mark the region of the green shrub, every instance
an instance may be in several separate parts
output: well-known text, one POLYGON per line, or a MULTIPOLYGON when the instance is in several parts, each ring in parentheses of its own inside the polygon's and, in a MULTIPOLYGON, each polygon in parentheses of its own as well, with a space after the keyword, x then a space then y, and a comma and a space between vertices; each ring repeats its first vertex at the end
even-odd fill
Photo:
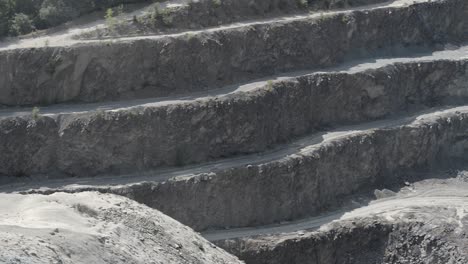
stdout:
POLYGON ((300 9, 304 9, 308 8, 308 1, 306 0, 295 0, 297 1, 297 5, 300 9))
POLYGON ((10 0, 10 2, 13 2, 15 7, 15 13, 22 13, 27 15, 31 17, 32 18, 36 16, 40 8, 43 1, 44 0, 10 0))
POLYGON ((221 0, 212 0, 212 3, 214 7, 220 7, 222 4, 221 0))
POLYGON ((34 120, 36 120, 40 118, 40 109, 38 107, 34 107, 31 112, 31 115, 34 120))
POLYGON ((160 16, 161 12, 158 6, 154 6, 152 12, 150 14, 150 20, 152 24, 156 24, 160 16))
POLYGON ((155 6, 152 11, 150 15, 150 22, 154 25, 159 25, 159 23, 161 23, 166 26, 168 26, 172 25, 173 21, 173 14, 169 8, 164 8, 160 9, 159 7, 155 6))
POLYGON ((25 32, 29 32, 33 29, 43 29, 55 26, 96 10, 105 10, 111 7, 118 6, 117 10, 117 15, 123 12, 123 8, 122 4, 128 3, 149 2, 152 0, 0 0, 0 38, 11 34, 16 35, 25 32))
POLYGON ((106 25, 110 28, 108 29, 114 30, 117 23, 117 21, 115 17, 114 16, 114 12, 112 8, 108 8, 105 15, 106 25))
POLYGON ((273 80, 268 80, 266 86, 267 90, 270 91, 273 89, 274 84, 273 80))
POLYGON ((117 16, 119 16, 123 14, 124 12, 124 7, 121 3, 121 5, 117 6, 116 10, 117 16))
POLYGON ((195 36, 194 33, 186 33, 185 36, 188 40, 192 40, 195 36))
POLYGON ((172 14, 168 8, 164 8, 166 9, 161 10, 161 15, 163 24, 167 26, 170 26, 173 22, 173 18, 172 14))
POLYGON ((341 18, 342 22, 342 23, 347 24, 352 20, 352 17, 350 15, 344 14, 343 14, 341 18))
POLYGON ((50 27, 55 26, 70 20, 79 16, 79 12, 72 7, 69 3, 62 0, 45 0, 42 4, 41 8, 39 11, 39 15, 40 19, 44 21, 46 25, 50 27))
POLYGON ((22 13, 19 13, 15 15, 10 24, 10 33, 13 35, 22 35, 27 34, 31 32, 35 29, 33 23, 30 18, 26 15, 22 13))

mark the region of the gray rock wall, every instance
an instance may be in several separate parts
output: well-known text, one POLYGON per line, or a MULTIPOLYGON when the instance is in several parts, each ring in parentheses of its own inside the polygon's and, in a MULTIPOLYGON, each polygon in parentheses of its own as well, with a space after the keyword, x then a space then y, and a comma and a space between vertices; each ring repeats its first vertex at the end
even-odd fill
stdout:
POLYGON ((223 241, 219 241, 217 244, 238 256, 248 264, 300 264, 304 263, 317 264, 339 263, 344 264, 368 263, 379 264, 398 264, 403 263, 422 264, 431 263, 443 264, 447 263, 460 264, 466 263, 466 253, 463 248, 463 239, 458 233, 453 231, 456 227, 447 223, 436 226, 422 222, 412 221, 408 223, 390 223, 380 218, 378 219, 357 219, 353 221, 345 221, 334 225, 333 229, 322 232, 306 232, 302 237, 295 234, 287 234, 283 237, 279 236, 269 236, 257 238, 250 238, 223 241))
POLYGON ((342 264, 373 263, 381 263, 384 258, 387 241, 392 231, 392 225, 387 222, 375 223, 368 222, 353 224, 347 223, 326 232, 308 232, 302 236, 295 234, 287 234, 283 240, 279 237, 275 236, 271 236, 248 238, 244 238, 220 241, 215 242, 218 246, 239 257, 248 264, 298 264, 302 263, 317 264, 338 263, 342 264))
POLYGON ((328 17, 256 25, 207 33, 158 39, 147 39, 116 43, 108 42, 79 45, 61 48, 52 47, 4 51, 0 52, 0 105, 14 105, 47 104, 70 101, 95 101, 166 95, 198 91, 267 76, 279 72, 335 65, 346 58, 368 56, 374 52, 397 47, 417 45, 432 45, 445 42, 466 40, 467 34, 468 3, 463 0, 448 0, 441 2, 417 4, 407 8, 387 8, 353 12, 352 15, 336 15, 328 17))
MULTIPOLYGON (((157 209, 191 227, 198 230, 213 228, 259 226, 316 215, 339 204, 349 195, 397 182, 395 175, 430 168, 436 168, 453 157, 453 150, 458 144, 468 145, 468 113, 462 113, 444 118, 415 125, 385 129, 380 129, 330 142, 303 154, 295 155, 258 165, 235 167, 206 174, 178 179, 172 179, 162 183, 145 183, 108 190, 131 198, 157 209)), ((466 166, 468 152, 466 146, 458 158, 464 158, 466 166)))
POLYGON ((22 176, 46 173, 73 176, 91 176, 104 173, 123 173, 160 167, 195 163, 238 154, 262 151, 275 144, 285 142, 291 138, 330 126, 361 122, 389 116, 393 113, 410 111, 449 102, 466 101, 468 97, 468 61, 443 61, 432 62, 405 63, 353 74, 337 73, 324 73, 295 78, 277 83, 267 89, 233 95, 220 99, 213 99, 171 106, 142 108, 117 112, 97 112, 86 114, 74 114, 51 117, 43 116, 35 120, 31 117, 6 118, 0 121, 0 175, 13 175, 22 176))

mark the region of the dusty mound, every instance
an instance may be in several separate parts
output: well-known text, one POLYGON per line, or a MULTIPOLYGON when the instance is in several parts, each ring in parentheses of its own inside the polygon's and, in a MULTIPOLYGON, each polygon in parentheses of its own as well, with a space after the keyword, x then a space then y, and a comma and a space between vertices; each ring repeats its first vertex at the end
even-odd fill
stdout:
POLYGON ((56 193, 48 196, 38 195, 0 194, 0 263, 161 263, 201 263, 205 264, 214 263, 242 263, 234 257, 213 245, 185 226, 157 211, 125 198, 115 195, 87 192, 74 194, 56 193))

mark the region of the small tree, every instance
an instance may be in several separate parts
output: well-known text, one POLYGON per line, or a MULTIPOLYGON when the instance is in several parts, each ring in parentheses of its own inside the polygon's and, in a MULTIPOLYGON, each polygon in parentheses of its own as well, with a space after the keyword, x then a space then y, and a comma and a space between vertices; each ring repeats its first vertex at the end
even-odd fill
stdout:
POLYGON ((112 8, 108 8, 106 11, 105 17, 106 23, 109 28, 111 31, 115 29, 117 22, 116 18, 114 16, 114 12, 112 8))
POLYGON ((267 90, 270 91, 273 89, 274 84, 273 80, 268 80, 266 86, 267 90))
POLYGON ((35 29, 32 20, 26 15, 22 13, 17 13, 14 17, 11 22, 10 29, 11 34, 16 35, 22 35, 27 34, 31 32, 35 29))
POLYGON ((40 117, 40 109, 38 107, 34 107, 31 112, 31 115, 34 120, 38 120, 40 117))

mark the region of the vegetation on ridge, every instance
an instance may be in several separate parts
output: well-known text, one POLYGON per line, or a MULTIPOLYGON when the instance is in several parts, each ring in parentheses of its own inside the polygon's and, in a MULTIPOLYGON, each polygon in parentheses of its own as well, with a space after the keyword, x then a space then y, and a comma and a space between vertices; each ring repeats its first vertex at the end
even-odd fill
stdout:
POLYGON ((110 7, 128 3, 145 2, 151 0, 0 0, 0 37, 20 35, 29 33, 37 29, 44 29, 58 25, 76 18, 82 15, 98 10, 104 10, 110 7))

